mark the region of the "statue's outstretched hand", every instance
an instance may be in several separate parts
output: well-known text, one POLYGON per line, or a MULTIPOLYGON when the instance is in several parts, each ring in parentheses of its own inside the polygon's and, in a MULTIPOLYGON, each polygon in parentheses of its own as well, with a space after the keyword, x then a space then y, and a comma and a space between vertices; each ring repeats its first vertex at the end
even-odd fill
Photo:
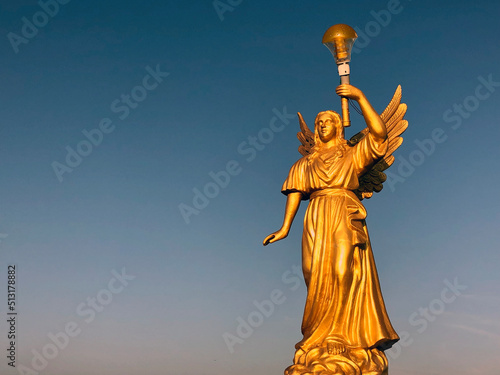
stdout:
POLYGON ((263 244, 265 246, 271 243, 278 241, 287 237, 288 235, 288 231, 283 229, 281 229, 269 235, 264 239, 263 244))
POLYGON ((347 84, 344 84, 337 86, 336 91, 337 94, 342 97, 346 97, 354 100, 359 101, 362 96, 364 95, 361 90, 357 88, 354 86, 347 84))

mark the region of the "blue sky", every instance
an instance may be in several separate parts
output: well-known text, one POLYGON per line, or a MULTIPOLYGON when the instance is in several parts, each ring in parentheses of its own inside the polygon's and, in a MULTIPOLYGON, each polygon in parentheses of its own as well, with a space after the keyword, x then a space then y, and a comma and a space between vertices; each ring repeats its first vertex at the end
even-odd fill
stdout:
MULTIPOLYGON (((390 171, 395 179, 364 205, 382 288, 391 321, 404 342, 388 354, 391 372, 405 375, 452 374, 494 374, 498 373, 500 286, 498 162, 500 78, 498 41, 500 4, 493 1, 359 1, 342 3, 331 1, 220 1, 218 13, 212 1, 41 1, 50 17, 35 0, 0 4, 0 115, 1 279, 7 280, 8 265, 16 265, 16 369, 9 366, 7 357, 0 360, 1 374, 18 374, 21 365, 41 374, 63 375, 168 374, 207 375, 280 373, 290 364, 300 332, 306 289, 293 271, 300 263, 300 242, 305 201, 286 240, 262 248, 262 238, 280 227, 286 198, 279 191, 291 165, 299 158, 298 121, 290 116, 300 111, 310 125, 318 111, 341 108, 335 90, 339 78, 333 58, 321 42, 324 31, 333 24, 346 23, 361 31, 351 61, 351 83, 361 89, 380 113, 401 83, 409 127, 390 171), (240 322, 259 317, 257 306, 279 294, 269 314, 243 335, 240 322), (212 177, 225 169, 229 177, 217 188, 212 177), (197 193, 206 190, 211 197, 194 202, 197 193), (192 206, 191 215, 182 215, 179 207, 192 206), (227 345, 227 333, 239 339, 227 345), (269 130, 272 122, 279 126, 280 131, 269 130), (60 337, 59 348, 50 337, 60 337)), ((7 287, 1 287, 1 344, 8 349, 7 287)), ((346 135, 351 136, 364 127, 363 119, 352 110, 352 124, 346 135)))

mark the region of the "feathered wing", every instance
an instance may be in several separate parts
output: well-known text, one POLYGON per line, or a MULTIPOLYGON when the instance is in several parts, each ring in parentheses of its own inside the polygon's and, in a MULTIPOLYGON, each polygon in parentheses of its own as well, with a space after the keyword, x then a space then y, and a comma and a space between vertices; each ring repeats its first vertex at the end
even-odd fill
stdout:
MULTIPOLYGON (((387 177, 383 171, 390 167, 393 163, 395 159, 393 155, 394 151, 402 144, 403 139, 400 135, 408 128, 408 121, 403 119, 407 109, 407 105, 401 102, 402 93, 400 84, 397 88, 393 97, 389 104, 380 116, 386 125, 388 136, 388 150, 384 158, 372 166, 369 170, 359 177, 359 185, 358 189, 354 191, 360 200, 364 198, 371 198, 374 192, 380 192, 387 177)), ((366 128, 352 137, 348 142, 352 145, 358 143, 368 132, 368 128, 366 128)))
POLYGON ((301 131, 297 133, 297 137, 301 143, 301 146, 299 146, 298 151, 304 156, 308 155, 311 153, 315 143, 314 137, 314 133, 309 129, 302 116, 300 112, 297 113, 299 119, 299 123, 301 131))

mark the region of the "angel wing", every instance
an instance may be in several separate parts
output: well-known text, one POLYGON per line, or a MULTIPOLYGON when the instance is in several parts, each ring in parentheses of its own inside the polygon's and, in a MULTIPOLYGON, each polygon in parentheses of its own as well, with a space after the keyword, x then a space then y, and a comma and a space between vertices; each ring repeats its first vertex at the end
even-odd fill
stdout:
POLYGON ((299 120, 299 124, 301 131, 297 133, 297 137, 301 143, 301 146, 299 146, 298 150, 303 156, 307 156, 311 153, 314 146, 314 133, 309 129, 302 116, 300 112, 297 113, 299 120))
MULTIPOLYGON (((380 116, 386 125, 388 134, 388 150, 384 158, 372 166, 369 170, 359 177, 359 185, 358 189, 354 191, 360 200, 373 197, 373 192, 380 192, 386 179, 384 171, 392 165, 395 159, 393 155, 394 151, 402 144, 403 140, 400 136, 406 129, 408 125, 407 121, 403 119, 407 109, 407 105, 401 102, 402 92, 400 84, 396 90, 389 104, 380 116)), ((298 150, 304 156, 310 154, 314 146, 314 133, 309 129, 300 113, 298 113, 299 123, 301 132, 297 133, 297 137, 301 143, 298 150)), ((368 127, 359 132, 348 140, 350 146, 357 144, 368 132, 368 127)))
MULTIPOLYGON (((380 192, 383 188, 383 183, 387 178, 383 171, 390 167, 393 163, 395 159, 393 155, 394 151, 403 143, 403 138, 399 136, 408 128, 408 121, 403 119, 407 109, 406 104, 401 103, 402 91, 399 84, 392 99, 386 108, 380 116, 386 125, 388 137, 388 150, 384 158, 372 166, 369 170, 359 177, 359 187, 354 192, 361 201, 364 198, 371 198, 374 192, 380 192)), ((355 135, 348 141, 350 145, 354 145, 360 141, 368 132, 368 128, 366 128, 355 135)))

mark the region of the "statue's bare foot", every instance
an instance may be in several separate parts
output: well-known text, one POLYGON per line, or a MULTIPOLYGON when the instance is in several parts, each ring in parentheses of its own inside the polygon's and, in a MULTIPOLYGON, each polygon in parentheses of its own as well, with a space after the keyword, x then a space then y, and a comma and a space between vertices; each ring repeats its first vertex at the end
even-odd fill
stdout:
POLYGON ((328 354, 335 355, 340 354, 346 351, 346 347, 345 346, 342 342, 329 340, 327 342, 327 348, 328 354))

